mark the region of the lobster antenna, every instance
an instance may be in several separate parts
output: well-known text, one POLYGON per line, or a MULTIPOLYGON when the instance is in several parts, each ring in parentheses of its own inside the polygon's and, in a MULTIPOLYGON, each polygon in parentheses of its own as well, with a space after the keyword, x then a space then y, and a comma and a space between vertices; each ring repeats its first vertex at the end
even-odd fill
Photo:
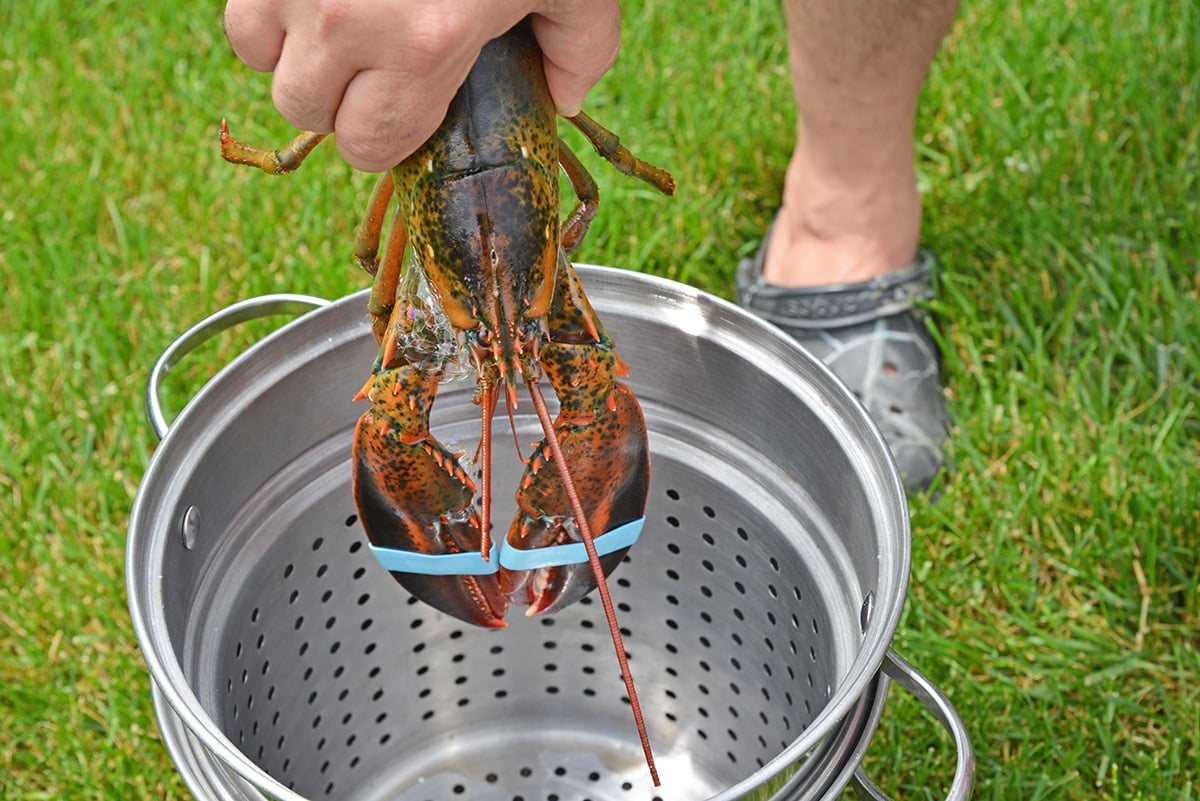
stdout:
POLYGON ((481 540, 480 546, 481 558, 486 562, 489 558, 491 547, 491 520, 490 516, 491 502, 491 450, 492 420, 499 391, 494 384, 489 384, 483 398, 481 420, 481 438, 477 458, 481 460, 481 520, 480 524, 481 540))
POLYGON ((622 638, 607 583, 588 524, 560 447, 546 404, 535 379, 527 378, 526 382, 537 414, 565 489, 583 541, 593 573, 597 581, 597 586, 620 668, 622 677, 630 702, 644 755, 654 786, 661 786, 640 706, 627 660, 622 638))

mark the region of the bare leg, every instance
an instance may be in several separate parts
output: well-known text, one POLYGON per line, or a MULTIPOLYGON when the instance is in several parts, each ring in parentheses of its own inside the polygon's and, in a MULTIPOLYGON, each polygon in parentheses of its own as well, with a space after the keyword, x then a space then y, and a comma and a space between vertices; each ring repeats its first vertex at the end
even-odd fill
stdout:
POLYGON ((913 133, 916 104, 927 70, 954 15, 959 0, 785 0, 794 91, 798 109, 797 140, 785 179, 783 205, 763 249, 738 266, 737 285, 741 304, 784 330, 825 363, 854 392, 883 432, 906 484, 915 490, 929 487, 944 466, 949 423, 941 382, 939 355, 918 301, 932 297, 933 254, 918 250, 921 209, 914 168, 913 133))
POLYGON ((799 114, 796 146, 787 173, 782 207, 768 244, 762 274, 768 283, 780 286, 806 286, 861 281, 909 264, 917 252, 921 211, 913 163, 913 127, 917 100, 923 80, 957 9, 959 0, 786 0, 793 86, 799 114))

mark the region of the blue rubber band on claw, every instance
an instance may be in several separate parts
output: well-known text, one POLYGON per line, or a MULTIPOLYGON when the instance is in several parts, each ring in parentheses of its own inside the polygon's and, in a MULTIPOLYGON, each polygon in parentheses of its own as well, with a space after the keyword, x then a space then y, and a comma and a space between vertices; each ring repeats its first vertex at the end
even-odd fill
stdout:
MULTIPOLYGON (((521 549, 511 545, 506 541, 501 544, 500 563, 505 569, 521 571, 588 563, 588 557, 585 543, 579 542, 529 549, 521 549)), ((641 532, 645 518, 643 517, 617 527, 593 539, 598 556, 603 556, 631 546, 636 542, 641 532)))
POLYGON ((479 552, 469 552, 454 554, 426 554, 394 548, 370 545, 370 550, 380 564, 388 571, 444 576, 457 575, 489 575, 499 572, 500 562, 497 544, 493 544, 490 553, 490 559, 485 561, 479 552))

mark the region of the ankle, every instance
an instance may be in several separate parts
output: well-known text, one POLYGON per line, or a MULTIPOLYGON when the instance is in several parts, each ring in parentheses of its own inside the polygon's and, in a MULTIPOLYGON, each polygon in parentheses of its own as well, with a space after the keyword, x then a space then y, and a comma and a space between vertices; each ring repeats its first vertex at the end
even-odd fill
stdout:
POLYGON ((806 169, 795 160, 789 169, 782 206, 773 226, 764 261, 763 277, 768 283, 779 286, 812 286, 863 281, 903 267, 913 260, 919 245, 921 203, 911 165, 889 177, 884 170, 844 181, 823 179, 816 171, 806 169))

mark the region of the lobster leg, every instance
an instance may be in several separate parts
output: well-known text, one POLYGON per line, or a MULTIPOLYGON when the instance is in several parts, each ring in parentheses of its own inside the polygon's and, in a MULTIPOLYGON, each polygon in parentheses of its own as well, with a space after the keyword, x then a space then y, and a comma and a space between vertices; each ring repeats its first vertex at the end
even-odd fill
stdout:
MULTIPOLYGON (((570 182, 578 201, 561 226, 560 247, 569 256, 575 252, 586 234, 599 206, 599 190, 596 182, 570 147, 560 137, 558 141, 560 166, 570 182)), ((623 173, 642 180, 667 196, 673 195, 675 188, 674 180, 669 173, 636 157, 619 142, 619 138, 585 113, 567 119, 587 137, 597 152, 623 173)))
POLYGON ((567 118, 592 144, 597 153, 622 173, 646 182, 665 195, 670 196, 674 194, 675 184, 671 175, 666 171, 636 157, 621 143, 617 135, 605 128, 584 112, 580 112, 577 116, 567 118))
POLYGON ((562 223, 560 237, 560 247, 569 257, 579 247, 597 211, 599 203, 599 188, 594 179, 577 156, 560 137, 559 142, 559 162, 572 187, 577 199, 572 211, 562 223))
MULTIPOLYGON (((373 276, 372 288, 368 301, 368 315, 376 341, 383 345, 389 332, 396 332, 395 326, 388 326, 396 305, 407 239, 407 231, 399 214, 394 213, 381 266, 376 257, 383 215, 377 207, 378 197, 385 180, 381 178, 372 197, 367 216, 360 227, 359 246, 356 252, 360 265, 373 276), (373 238, 374 246, 369 245, 373 238)), ((390 199, 390 180, 387 180, 388 190, 384 200, 390 199)), ((411 320, 409 325, 402 330, 411 331, 411 320)), ((394 347, 395 336, 391 340, 394 347)))
POLYGON ((222 157, 232 163, 256 167, 269 174, 280 175, 296 170, 311 152, 327 135, 307 131, 302 132, 284 147, 274 150, 263 150, 249 146, 232 137, 229 133, 227 122, 222 120, 219 137, 222 157))
MULTIPOLYGON (((356 232, 355 258, 360 267, 370 276, 374 278, 379 267, 378 252, 384 220, 391 200, 394 194, 394 182, 390 171, 383 173, 373 189, 364 218, 356 232)), ((398 245, 401 255, 407 241, 407 235, 400 237, 398 245)), ((389 236, 389 250, 394 250, 395 242, 389 236)))

